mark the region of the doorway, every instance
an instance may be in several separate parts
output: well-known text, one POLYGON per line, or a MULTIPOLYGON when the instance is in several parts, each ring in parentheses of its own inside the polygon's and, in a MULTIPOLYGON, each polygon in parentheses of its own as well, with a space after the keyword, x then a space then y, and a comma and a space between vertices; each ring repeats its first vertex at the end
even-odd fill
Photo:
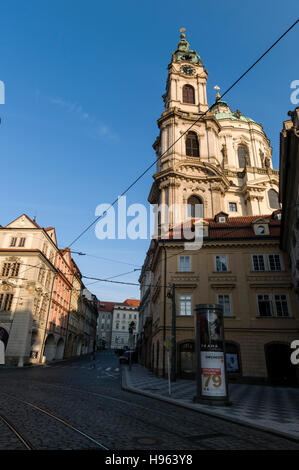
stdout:
POLYGON ((277 342, 271 343, 265 345, 265 355, 269 382, 274 385, 294 386, 298 386, 297 370, 297 366, 293 365, 290 359, 292 351, 290 347, 287 343, 282 343, 277 342))

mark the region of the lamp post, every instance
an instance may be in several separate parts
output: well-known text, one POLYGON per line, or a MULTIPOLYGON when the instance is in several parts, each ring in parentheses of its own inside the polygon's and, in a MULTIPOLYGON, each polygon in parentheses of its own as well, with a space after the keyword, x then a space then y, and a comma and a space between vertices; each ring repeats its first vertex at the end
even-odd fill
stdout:
POLYGON ((134 346, 134 341, 133 332, 135 328, 135 323, 133 320, 129 325, 129 342, 128 340, 130 350, 129 355, 129 369, 131 372, 132 365, 131 350, 134 346))
POLYGON ((168 293, 167 296, 172 299, 172 326, 171 345, 171 381, 174 382, 176 381, 176 313, 175 292, 175 284, 172 284, 171 292, 168 293))

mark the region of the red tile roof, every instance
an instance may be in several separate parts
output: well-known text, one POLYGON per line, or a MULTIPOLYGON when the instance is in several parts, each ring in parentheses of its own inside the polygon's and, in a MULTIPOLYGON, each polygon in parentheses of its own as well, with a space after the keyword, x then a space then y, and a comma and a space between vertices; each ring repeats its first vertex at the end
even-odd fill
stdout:
POLYGON ((114 307, 117 303, 115 302, 111 302, 99 301, 98 304, 98 311, 112 312, 114 307))
POLYGON ((140 300, 136 299, 126 299, 124 303, 125 304, 129 306, 136 307, 138 307, 140 304, 140 300))
MULTIPOLYGON (((208 239, 212 240, 215 239, 221 240, 232 239, 262 238, 260 236, 255 234, 252 223, 256 220, 265 219, 269 222, 269 229, 270 235, 267 236, 278 238, 280 235, 280 229, 281 221, 277 219, 273 219, 272 214, 270 215, 252 216, 230 217, 227 218, 227 222, 215 222, 215 218, 207 218, 203 220, 208 223, 209 229, 209 234, 208 239)), ((190 221, 175 227, 169 231, 169 239, 184 239, 183 234, 183 228, 187 233, 188 229, 194 232, 194 225, 195 219, 191 219, 190 221)))
POLYGON ((114 302, 106 301, 108 302, 103 301, 99 302, 98 305, 98 309, 99 311, 112 312, 115 306, 121 306, 134 307, 138 307, 140 303, 140 301, 136 299, 127 299, 123 302, 114 302))

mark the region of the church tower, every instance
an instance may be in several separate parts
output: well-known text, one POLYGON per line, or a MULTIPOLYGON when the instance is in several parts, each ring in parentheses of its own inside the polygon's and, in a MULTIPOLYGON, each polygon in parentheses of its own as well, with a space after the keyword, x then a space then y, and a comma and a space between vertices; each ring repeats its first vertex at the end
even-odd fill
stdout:
MULTIPOLYGON (((180 40, 168 66, 168 74, 165 93, 163 97, 165 109, 157 122, 160 132, 153 145, 157 157, 156 171, 153 177, 154 181, 148 198, 151 204, 165 204, 169 206, 176 204, 182 207, 181 214, 185 213, 185 205, 190 203, 192 216, 192 206, 199 203, 203 205, 203 218, 213 218, 222 211, 230 216, 263 215, 269 214, 280 207, 278 201, 278 187, 279 171, 273 169, 270 142, 263 130, 262 125, 257 123, 237 110, 233 112, 217 91, 215 103, 209 108, 206 89, 208 73, 196 51, 191 49, 182 27, 180 40)), ((163 212, 161 222, 163 225, 163 212)))

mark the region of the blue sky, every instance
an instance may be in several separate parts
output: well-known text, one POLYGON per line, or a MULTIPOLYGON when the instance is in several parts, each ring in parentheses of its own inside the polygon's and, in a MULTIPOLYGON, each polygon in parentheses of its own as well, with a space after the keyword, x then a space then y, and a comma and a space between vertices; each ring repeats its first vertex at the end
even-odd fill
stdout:
MULTIPOLYGON (((185 27, 191 47, 196 49, 209 73, 208 84, 209 104, 214 100, 214 85, 218 84, 223 92, 298 16, 298 2, 293 0, 282 2, 268 0, 247 2, 227 1, 202 2, 190 0, 139 1, 133 0, 111 2, 68 0, 10 0, 2 3, 0 18, 0 78, 6 85, 6 103, 0 106, 0 143, 1 177, 0 224, 5 225, 22 213, 37 215, 37 222, 42 226, 55 226, 60 247, 67 246, 94 217, 97 204, 113 201, 135 177, 154 160, 152 145, 158 132, 156 121, 163 109, 162 95, 165 90, 168 63, 179 39, 179 27, 185 27)), ((288 111, 294 107, 290 101, 290 82, 299 78, 297 49, 299 25, 225 98, 233 110, 237 108, 263 125, 273 147, 273 164, 278 169, 279 133, 288 111)), ((108 278, 141 266, 149 242, 144 240, 98 241, 92 228, 72 248, 101 257, 112 258, 122 262, 114 263, 89 256, 73 256, 84 275, 108 278)), ((89 287, 100 299, 121 301, 128 297, 139 297, 139 288, 97 282, 89 287)), ((128 203, 146 203, 152 180, 150 171, 128 194, 128 203)), ((135 283, 139 276, 137 272, 118 279, 135 283)))

